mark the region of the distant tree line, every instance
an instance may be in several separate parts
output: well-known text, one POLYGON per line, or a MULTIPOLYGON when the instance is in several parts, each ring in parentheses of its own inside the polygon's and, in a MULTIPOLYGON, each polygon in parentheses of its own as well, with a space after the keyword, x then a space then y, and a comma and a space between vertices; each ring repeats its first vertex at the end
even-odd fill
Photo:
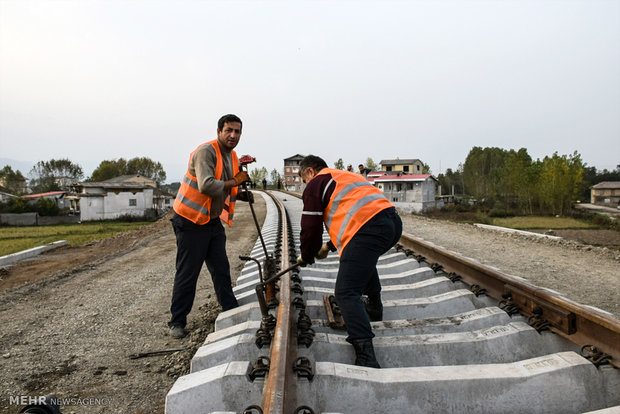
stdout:
MULTIPOLYGON (((603 181, 620 181, 620 165, 613 171, 601 170, 586 165, 577 151, 567 156, 556 153, 541 160, 533 160, 524 147, 517 151, 493 147, 473 147, 462 164, 455 171, 448 169, 437 176, 443 194, 453 194, 468 197, 497 214, 567 214, 576 200, 589 201, 591 186, 603 181)), ((62 190, 69 190, 69 186, 83 178, 82 166, 67 159, 52 159, 37 162, 29 174, 29 185, 32 192, 39 193, 62 190)), ((153 180, 161 186, 167 177, 162 164, 145 157, 136 157, 128 160, 123 158, 102 161, 86 181, 101 181, 124 175, 140 175, 153 180)), ((24 194, 26 178, 19 170, 15 171, 7 165, 0 169, 0 183, 7 192, 17 195, 24 194)), ((270 172, 263 166, 250 171, 251 180, 260 185, 264 179, 273 187, 283 178, 275 168, 270 172)), ((10 205, 6 203, 1 210, 20 212, 38 208, 42 212, 52 207, 48 200, 40 202, 40 206, 27 207, 24 201, 12 201, 10 205)), ((364 166, 374 171, 379 167, 369 156, 364 166)), ((341 157, 334 164, 335 168, 346 169, 341 157)), ((424 173, 430 172, 428 165, 424 164, 424 173)))
MULTIPOLYGON (((53 159, 46 161, 40 161, 36 163, 29 173, 29 181, 19 170, 15 171, 8 165, 0 169, 0 183, 6 192, 18 196, 26 194, 27 187, 35 194, 57 191, 69 191, 71 185, 81 180, 84 175, 81 166, 67 159, 53 159)), ((102 161, 86 181, 102 181, 124 175, 140 175, 152 179, 160 186, 166 178, 166 174, 161 164, 145 157, 136 157, 127 161, 123 159, 102 161)), ((42 197, 33 203, 19 197, 14 197, 0 204, 0 213, 15 213, 36 212, 44 216, 52 216, 60 214, 60 210, 55 200, 42 197)))
POLYGON ((451 193, 454 187, 454 193, 469 196, 496 214, 550 214, 559 215, 568 214, 574 202, 580 200, 589 201, 591 186, 602 181, 620 181, 620 167, 614 173, 604 170, 600 173, 593 167, 586 167, 578 152, 568 155, 560 155, 556 152, 551 156, 547 156, 542 160, 533 160, 524 147, 518 151, 492 147, 472 147, 464 163, 460 165, 456 172, 448 169, 445 174, 439 174, 438 179, 444 194, 451 193))
MULTIPOLYGON (((52 159, 47 161, 40 161, 36 163, 29 173, 29 180, 28 186, 33 193, 42 193, 54 191, 68 191, 73 183, 81 181, 84 176, 82 167, 68 159, 52 159)), ((139 175, 154 180, 159 187, 166 179, 166 174, 161 163, 146 157, 136 157, 129 160, 122 158, 115 160, 104 160, 99 165, 85 181, 103 181, 123 175, 139 175)), ((8 165, 0 170, 0 182, 7 192, 16 195, 25 194, 26 190, 25 184, 28 180, 19 170, 15 171, 8 165)))
POLYGON ((156 182, 159 187, 166 179, 166 174, 161 163, 152 160, 146 157, 136 157, 127 161, 123 157, 116 160, 103 160, 93 172, 88 181, 98 182, 125 175, 138 175, 149 178, 156 182))

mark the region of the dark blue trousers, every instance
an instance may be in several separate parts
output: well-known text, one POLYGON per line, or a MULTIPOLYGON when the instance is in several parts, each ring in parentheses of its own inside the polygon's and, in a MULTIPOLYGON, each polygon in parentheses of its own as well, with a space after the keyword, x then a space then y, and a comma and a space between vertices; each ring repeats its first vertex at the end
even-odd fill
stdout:
POLYGON ((348 243, 342 253, 335 288, 335 298, 341 311, 348 333, 348 341, 360 339, 369 339, 374 337, 366 310, 361 298, 362 294, 370 296, 376 296, 382 291, 376 266, 379 257, 395 245, 398 241, 402 233, 402 221, 393 207, 382 211, 365 224, 348 243))
POLYGON ((204 262, 211 275, 217 299, 223 310, 228 310, 239 306, 232 290, 230 268, 226 252, 226 234, 220 219, 215 219, 202 226, 198 226, 176 215, 172 220, 177 242, 176 271, 174 282, 171 305, 171 319, 168 325, 185 327, 188 315, 192 308, 195 296, 197 280, 204 262))

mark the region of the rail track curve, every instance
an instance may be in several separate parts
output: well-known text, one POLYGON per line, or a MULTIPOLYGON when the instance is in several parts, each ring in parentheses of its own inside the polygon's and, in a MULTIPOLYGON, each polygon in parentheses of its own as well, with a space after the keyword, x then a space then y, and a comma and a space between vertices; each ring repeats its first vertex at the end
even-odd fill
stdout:
POLYGON ((554 292, 533 285, 409 235, 403 235, 399 244, 380 258, 378 268, 383 288, 384 321, 373 322, 374 344, 381 369, 354 366, 353 348, 348 344, 332 295, 339 262, 336 254, 302 269, 290 269, 298 253, 301 199, 285 192, 254 192, 266 198, 267 212, 261 233, 234 288, 240 307, 218 315, 214 331, 193 356, 190 373, 178 379, 166 397, 166 413, 305 413, 494 413, 506 411, 529 413, 553 413, 620 412, 620 322, 611 315, 575 303, 554 292))

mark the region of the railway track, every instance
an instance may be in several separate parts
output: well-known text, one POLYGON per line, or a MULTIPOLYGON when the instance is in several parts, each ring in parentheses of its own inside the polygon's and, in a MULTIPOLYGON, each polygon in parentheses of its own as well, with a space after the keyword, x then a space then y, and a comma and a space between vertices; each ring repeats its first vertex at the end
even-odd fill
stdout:
POLYGON ((192 359, 191 373, 178 379, 166 397, 166 414, 193 413, 496 413, 502 411, 522 413, 583 413, 598 410, 609 413, 620 411, 620 323, 610 315, 576 304, 556 293, 535 286, 406 234, 398 246, 380 257, 378 268, 383 287, 384 321, 373 323, 375 351, 382 370, 355 366, 353 348, 345 341, 346 335, 331 299, 339 260, 335 253, 309 267, 286 271, 298 253, 301 200, 286 193, 263 194, 267 202, 267 213, 262 232, 263 240, 258 239, 234 290, 241 307, 219 314, 214 330, 192 359), (280 273, 278 294, 274 297, 273 285, 264 282, 280 273))

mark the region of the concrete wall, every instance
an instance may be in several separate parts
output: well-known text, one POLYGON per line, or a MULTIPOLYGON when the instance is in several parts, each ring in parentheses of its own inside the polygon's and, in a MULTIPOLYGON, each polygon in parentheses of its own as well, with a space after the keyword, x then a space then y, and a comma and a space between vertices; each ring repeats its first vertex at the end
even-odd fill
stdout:
POLYGON ((122 216, 130 216, 139 217, 148 215, 153 208, 153 189, 148 189, 135 193, 129 192, 118 192, 120 193, 109 192, 104 196, 88 196, 80 198, 80 212, 81 221, 91 221, 116 219, 122 216), (135 205, 130 205, 130 200, 134 200, 135 205))
POLYGON ((440 208, 444 206, 444 202, 440 200, 435 201, 425 202, 415 203, 417 202, 393 202, 399 211, 402 211, 408 213, 419 213, 437 208, 440 208))
POLYGON ((37 218, 38 214, 36 212, 34 213, 6 214, 0 214, 0 224, 4 225, 15 226, 22 226, 37 225, 37 218))
POLYGON ((78 223, 81 219, 77 216, 39 216, 38 213, 23 213, 19 214, 0 214, 0 224, 12 226, 28 226, 41 225, 64 224, 78 223))
POLYGON ((80 217, 76 215, 72 216, 38 216, 38 225, 66 224, 74 224, 80 222, 80 217))

